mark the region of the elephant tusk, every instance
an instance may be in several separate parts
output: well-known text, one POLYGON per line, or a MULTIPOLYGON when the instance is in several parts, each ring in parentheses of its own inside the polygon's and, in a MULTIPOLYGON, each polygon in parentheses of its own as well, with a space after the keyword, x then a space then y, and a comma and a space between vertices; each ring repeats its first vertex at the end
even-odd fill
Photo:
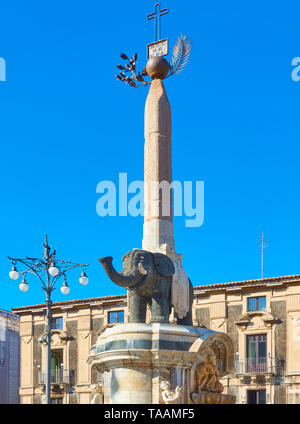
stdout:
POLYGON ((142 264, 143 263, 139 263, 138 266, 139 272, 143 275, 147 275, 148 271, 146 270, 145 269, 142 264))

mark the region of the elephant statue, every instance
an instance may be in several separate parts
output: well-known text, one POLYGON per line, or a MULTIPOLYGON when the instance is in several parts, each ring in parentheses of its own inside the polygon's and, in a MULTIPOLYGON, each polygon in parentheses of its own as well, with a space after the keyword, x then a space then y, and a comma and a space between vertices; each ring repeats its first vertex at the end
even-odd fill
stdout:
MULTIPOLYGON (((166 255, 159 253, 152 253, 148 251, 138 249, 134 249, 123 256, 123 269, 121 273, 117 272, 112 264, 113 258, 109 257, 100 258, 99 260, 111 281, 129 291, 129 308, 130 310, 129 323, 145 323, 147 306, 149 305, 151 312, 151 323, 169 323, 169 316, 171 312, 171 291, 173 276, 175 272, 175 267, 173 261, 166 255)), ((193 299, 193 287, 188 279, 189 289, 189 311, 185 317, 180 319, 175 315, 178 325, 193 325, 191 312, 193 299)))

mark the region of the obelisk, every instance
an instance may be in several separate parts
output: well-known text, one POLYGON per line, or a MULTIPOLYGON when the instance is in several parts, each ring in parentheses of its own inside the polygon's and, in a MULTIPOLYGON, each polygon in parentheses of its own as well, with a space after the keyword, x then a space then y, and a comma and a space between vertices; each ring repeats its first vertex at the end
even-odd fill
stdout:
POLYGON ((162 80, 168 72, 169 68, 168 62, 162 57, 152 57, 147 64, 147 71, 153 80, 151 84, 145 107, 145 139, 144 162, 144 207, 143 249, 150 251, 166 251, 170 252, 174 250, 174 241, 172 208, 172 194, 171 190, 172 178, 172 158, 171 129, 171 108, 169 102, 162 80))

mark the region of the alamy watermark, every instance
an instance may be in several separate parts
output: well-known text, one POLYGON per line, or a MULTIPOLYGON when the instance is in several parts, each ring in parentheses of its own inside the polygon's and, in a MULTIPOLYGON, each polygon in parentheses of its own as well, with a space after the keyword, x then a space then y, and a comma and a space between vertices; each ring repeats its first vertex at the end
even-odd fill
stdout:
POLYGON ((293 81, 297 82, 300 81, 300 57, 294 57, 292 60, 292 66, 295 68, 292 71, 291 76, 293 81))
POLYGON ((186 227, 199 227, 203 225, 204 219, 204 181, 184 181, 183 183, 174 180, 171 184, 167 181, 152 181, 151 186, 144 188, 144 181, 133 181, 128 185, 127 173, 119 173, 119 183, 118 188, 113 181, 103 181, 99 182, 95 192, 101 195, 97 202, 96 207, 97 214, 102 217, 109 216, 131 216, 136 217, 145 215, 149 218, 154 217, 169 217, 172 213, 172 199, 173 201, 173 215, 178 217, 183 216, 190 218, 185 220, 186 227), (144 199, 147 199, 146 208, 144 199))
POLYGON ((6 62, 4 58, 0 57, 0 81, 5 82, 6 80, 6 62))

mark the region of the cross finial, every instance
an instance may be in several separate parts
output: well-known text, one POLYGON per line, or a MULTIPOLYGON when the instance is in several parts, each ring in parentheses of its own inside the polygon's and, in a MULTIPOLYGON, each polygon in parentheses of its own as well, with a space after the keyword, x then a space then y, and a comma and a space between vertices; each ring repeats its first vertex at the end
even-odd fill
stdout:
POLYGON ((155 42, 161 40, 161 16, 168 14, 169 10, 170 9, 166 8, 162 10, 160 8, 160 3, 156 3, 158 4, 155 4, 155 12, 148 15, 147 16, 147 20, 150 20, 155 19, 155 42), (157 25, 157 21, 158 19, 158 23, 157 25))

